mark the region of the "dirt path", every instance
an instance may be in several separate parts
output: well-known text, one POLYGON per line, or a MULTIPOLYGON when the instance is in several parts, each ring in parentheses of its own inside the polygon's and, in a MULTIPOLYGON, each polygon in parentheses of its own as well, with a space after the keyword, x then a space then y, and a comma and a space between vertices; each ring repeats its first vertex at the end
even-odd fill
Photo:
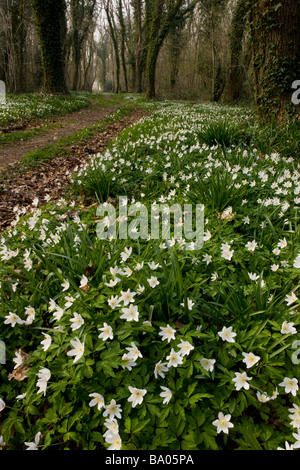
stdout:
POLYGON ((67 115, 51 119, 52 120, 47 119, 47 124, 54 123, 59 123, 63 126, 49 130, 39 136, 35 136, 28 140, 24 141, 19 141, 13 144, 0 147, 0 169, 6 168, 10 165, 18 161, 30 151, 37 150, 55 142, 64 137, 66 137, 86 127, 92 126, 102 120, 110 114, 115 112, 120 106, 120 105, 109 106, 102 109, 97 105, 94 105, 90 108, 80 110, 67 115))
MULTIPOLYGON (((49 161, 44 162, 32 170, 28 171, 24 174, 20 174, 17 163, 11 165, 3 171, 4 179, 0 181, 0 232, 8 228, 15 217, 14 209, 16 206, 27 209, 32 208, 33 199, 37 197, 39 200, 39 206, 45 204, 45 196, 50 195, 52 201, 56 201, 65 195, 66 189, 70 182, 70 175, 78 165, 79 166, 91 157, 90 152, 99 153, 104 151, 108 143, 115 138, 126 128, 134 124, 149 114, 145 111, 138 108, 132 110, 131 114, 116 122, 107 125, 104 130, 88 142, 88 152, 86 144, 71 145, 72 154, 58 156, 49 161)), ((104 117, 109 111, 107 108, 102 116, 104 117)))

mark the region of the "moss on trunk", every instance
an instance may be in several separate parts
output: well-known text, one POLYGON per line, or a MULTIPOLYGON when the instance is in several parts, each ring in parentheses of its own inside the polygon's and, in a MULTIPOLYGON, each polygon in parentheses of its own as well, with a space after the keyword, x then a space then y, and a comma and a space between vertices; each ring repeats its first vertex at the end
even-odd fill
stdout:
POLYGON ((289 116, 295 116, 299 111, 292 103, 292 84, 295 80, 300 79, 300 4, 299 0, 286 0, 282 2, 275 0, 256 0, 251 3, 251 19, 252 45, 256 101, 260 117, 265 120, 285 121, 289 116))
POLYGON ((42 57, 42 62, 44 74, 44 91, 48 93, 66 93, 68 92, 65 80, 65 66, 64 45, 67 28, 66 23, 66 7, 65 0, 39 0, 32 0, 32 4, 34 9, 38 35, 41 47, 42 57))

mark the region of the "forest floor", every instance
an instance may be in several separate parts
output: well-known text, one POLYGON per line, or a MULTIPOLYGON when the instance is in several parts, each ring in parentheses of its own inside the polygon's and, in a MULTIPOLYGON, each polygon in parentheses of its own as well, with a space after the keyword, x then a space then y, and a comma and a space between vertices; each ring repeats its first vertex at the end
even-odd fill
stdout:
POLYGON ((0 346, 4 363, 0 368, 0 449, 21 450, 32 445, 41 450, 110 450, 171 452, 205 450, 274 450, 300 448, 300 359, 300 278, 300 175, 296 153, 296 129, 280 134, 282 155, 272 137, 274 130, 261 130, 251 109, 205 103, 193 104, 175 101, 149 102, 123 96, 123 106, 96 126, 22 160, 11 180, 0 193, 2 208, 7 204, 6 220, 15 212, 11 227, 0 234, 0 346))
POLYGON ((92 155, 103 151, 109 142, 113 140, 126 128, 135 123, 146 115, 146 111, 137 107, 128 107, 119 116, 115 113, 122 108, 126 108, 126 104, 121 99, 120 102, 112 105, 106 104, 104 107, 95 102, 90 108, 74 112, 63 116, 45 120, 41 119, 33 125, 28 124, 28 128, 40 126, 47 122, 48 130, 37 136, 33 136, 27 140, 20 140, 12 144, 0 146, 0 230, 6 229, 14 217, 14 207, 30 205, 35 197, 42 200, 46 193, 51 194, 53 201, 61 198, 69 181, 68 174, 92 155), (38 161, 32 166, 26 166, 24 159, 31 152, 40 151, 45 153, 60 142, 65 142, 57 150, 53 158, 38 161), (78 139, 76 135, 83 131, 83 137, 78 139), (92 129, 91 134, 87 132, 92 129), (56 127, 51 127, 52 123, 56 127))

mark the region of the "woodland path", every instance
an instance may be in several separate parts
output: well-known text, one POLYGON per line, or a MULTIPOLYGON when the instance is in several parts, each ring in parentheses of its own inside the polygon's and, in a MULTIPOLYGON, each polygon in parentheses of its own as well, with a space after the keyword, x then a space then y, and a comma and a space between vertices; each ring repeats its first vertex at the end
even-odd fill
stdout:
MULTIPOLYGON (((57 124, 57 127, 50 128, 41 134, 34 136, 27 140, 21 140, 11 144, 0 146, 0 169, 7 168, 8 166, 17 162, 29 152, 43 148, 54 143, 62 138, 67 137, 80 130, 98 123, 117 110, 121 106, 119 105, 107 106, 103 108, 95 103, 90 107, 61 116, 50 119, 41 119, 36 124, 27 126, 26 128, 21 130, 25 130, 37 128, 43 124, 57 124)), ((12 131, 17 133, 19 131, 12 131)))
POLYGON ((86 109, 52 120, 66 125, 25 142, 19 142, 15 144, 0 148, 0 231, 7 229, 15 218, 14 207, 30 207, 34 198, 39 198, 40 204, 44 203, 45 194, 50 195, 53 203, 63 197, 70 182, 70 174, 79 166, 90 158, 92 154, 102 153, 110 142, 117 138, 122 131, 149 114, 141 108, 133 108, 130 113, 121 119, 107 123, 99 133, 87 142, 72 145, 68 146, 68 150, 53 158, 39 163, 33 168, 23 171, 19 161, 27 152, 41 148, 86 127, 99 123, 104 119, 115 112, 122 104, 109 106, 104 109, 86 109))

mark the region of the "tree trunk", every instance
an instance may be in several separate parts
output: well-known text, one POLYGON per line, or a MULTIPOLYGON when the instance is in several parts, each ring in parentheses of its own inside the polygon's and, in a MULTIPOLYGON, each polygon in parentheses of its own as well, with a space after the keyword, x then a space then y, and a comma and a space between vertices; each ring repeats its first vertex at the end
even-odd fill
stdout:
POLYGON ((280 122, 285 120, 290 114, 294 116, 297 111, 291 100, 292 94, 292 83, 300 77, 300 4, 299 0, 286 0, 282 2, 267 0, 257 0, 251 3, 251 27, 253 50, 254 77, 256 101, 257 107, 260 117, 264 120, 274 119, 280 122))
POLYGON ((155 1, 152 7, 152 15, 149 33, 147 56, 146 67, 146 84, 147 82, 146 96, 149 100, 155 98, 156 94, 155 86, 156 72, 156 68, 158 56, 162 42, 161 38, 159 37, 163 11, 164 7, 164 0, 155 0, 155 1))
POLYGON ((24 9, 25 5, 23 0, 18 0, 16 3, 12 4, 11 10, 12 28, 12 33, 14 46, 15 56, 15 64, 16 68, 15 73, 15 86, 14 93, 21 93, 26 92, 26 81, 25 60, 26 38, 27 34, 26 27, 23 17, 24 9))
POLYGON ((72 21, 72 47, 73 55, 74 69, 73 82, 72 89, 77 91, 79 83, 79 77, 81 57, 81 50, 79 32, 79 4, 78 0, 71 0, 70 4, 70 8, 72 21))
POLYGON ((83 84, 80 89, 87 91, 92 92, 93 84, 95 80, 96 76, 93 72, 92 65, 93 67, 94 46, 93 37, 89 38, 87 38, 87 42, 89 45, 89 52, 88 59, 87 63, 84 63, 84 71, 83 84))
POLYGON ((135 84, 137 93, 142 93, 142 68, 141 63, 142 41, 142 9, 141 0, 135 0, 134 3, 135 29, 136 27, 136 38, 135 61, 135 69, 136 75, 135 84))
POLYGON ((149 50, 147 59, 146 74, 147 85, 146 96, 149 99, 154 99, 156 96, 156 68, 159 51, 159 47, 158 49, 157 46, 153 45, 153 47, 149 50))
POLYGON ((82 75, 82 61, 84 54, 84 48, 88 43, 87 38, 91 36, 95 28, 94 21, 94 13, 96 4, 96 0, 70 0, 70 11, 72 23, 71 35, 72 39, 73 63, 74 67, 73 80, 73 89, 76 90, 81 89, 85 87, 84 82, 85 84, 86 71, 84 70, 82 75))
POLYGON ((225 79, 223 69, 220 58, 218 58, 215 73, 213 88, 213 101, 215 102, 219 102, 223 93, 225 85, 225 79))
POLYGON ((184 46, 184 41, 182 31, 184 27, 184 22, 170 32, 168 52, 169 53, 170 69, 170 90, 172 94, 175 89, 177 82, 179 71, 179 64, 181 52, 184 46))
POLYGON ((107 62, 109 58, 109 40, 108 35, 105 34, 97 48, 97 56, 100 60, 101 61, 100 72, 99 81, 101 86, 102 92, 106 92, 107 90, 107 62))
POLYGON ((119 50, 117 37, 116 33, 116 29, 112 19, 111 14, 109 10, 109 6, 108 4, 105 8, 107 18, 111 37, 115 56, 116 70, 116 80, 115 93, 119 94, 120 88, 120 63, 119 50))
POLYGON ((243 42, 245 34, 246 25, 249 17, 249 4, 247 0, 239 0, 236 6, 231 26, 230 37, 230 64, 225 93, 225 102, 229 103, 239 101, 241 86, 245 77, 244 68, 241 62, 241 56, 243 48, 243 42))
POLYGON ((120 46, 121 52, 120 50, 123 71, 125 88, 125 92, 128 92, 128 80, 126 62, 125 51, 126 53, 126 31, 123 14, 122 0, 119 0, 118 7, 118 12, 120 28, 120 40, 121 44, 120 46))
POLYGON ((66 7, 65 0, 39 0, 32 0, 32 4, 35 12, 37 29, 42 55, 42 61, 44 76, 44 83, 43 87, 45 92, 50 93, 68 93, 65 78, 65 68, 64 45, 66 34, 66 7))
POLYGON ((151 1, 148 8, 151 13, 151 17, 147 47, 146 78, 147 85, 146 96, 150 99, 155 98, 156 94, 155 85, 156 66, 159 53, 162 46, 168 34, 178 26, 183 25, 188 16, 193 13, 193 12, 198 0, 193 0, 187 4, 185 0, 168 1, 164 0, 153 0, 153 4, 151 1))

